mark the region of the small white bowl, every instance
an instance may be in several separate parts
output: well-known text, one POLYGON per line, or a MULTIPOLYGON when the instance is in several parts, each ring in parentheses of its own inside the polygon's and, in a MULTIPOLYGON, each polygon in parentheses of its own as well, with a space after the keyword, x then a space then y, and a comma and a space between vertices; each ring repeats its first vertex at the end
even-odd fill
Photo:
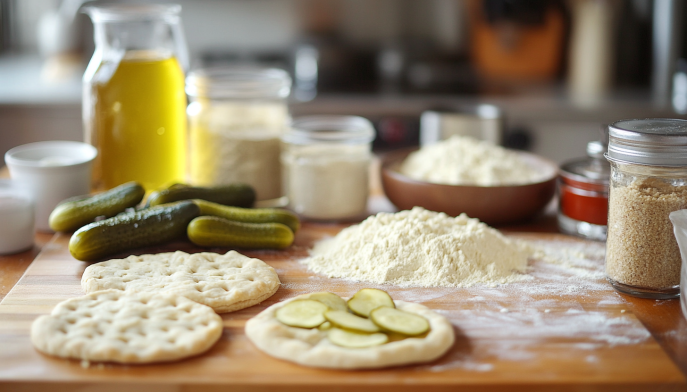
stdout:
POLYGON ((50 214, 60 201, 75 196, 89 194, 91 187, 91 179, 92 163, 97 155, 97 151, 95 147, 85 143, 69 141, 48 141, 21 145, 10 150, 5 154, 5 158, 11 178, 25 182, 31 189, 35 202, 35 221, 37 230, 50 232, 48 221, 50 214))

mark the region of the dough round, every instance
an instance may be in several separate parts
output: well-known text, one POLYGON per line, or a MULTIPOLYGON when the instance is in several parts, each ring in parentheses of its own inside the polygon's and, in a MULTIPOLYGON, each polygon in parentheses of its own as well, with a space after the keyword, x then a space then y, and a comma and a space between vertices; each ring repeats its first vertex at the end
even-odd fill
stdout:
POLYGON ((108 289, 124 290, 130 292, 168 292, 183 296, 194 301, 211 307, 218 313, 231 312, 258 304, 273 295, 279 289, 280 281, 275 270, 261 260, 245 256, 235 251, 230 251, 223 255, 209 252, 190 254, 178 251, 171 253, 149 254, 105 261, 91 265, 85 269, 81 281, 82 289, 87 293, 108 289))
POLYGON ((123 363, 144 363, 172 361, 199 354, 207 350, 220 338, 223 328, 222 319, 210 308, 174 294, 128 293, 118 290, 106 290, 67 300, 58 304, 49 315, 42 315, 34 321, 31 328, 31 341, 38 350, 50 355, 92 361, 105 361, 123 363))
POLYGON ((448 320, 422 305, 400 301, 394 301, 398 309, 421 315, 429 321, 431 330, 424 338, 408 338, 372 347, 354 349, 341 347, 333 344, 326 337, 328 332, 317 329, 305 329, 286 326, 275 318, 275 312, 292 300, 309 298, 307 294, 271 306, 248 321, 245 327, 246 336, 262 351, 272 356, 303 365, 315 367, 343 369, 377 368, 432 361, 440 357, 454 344, 454 329, 448 320))

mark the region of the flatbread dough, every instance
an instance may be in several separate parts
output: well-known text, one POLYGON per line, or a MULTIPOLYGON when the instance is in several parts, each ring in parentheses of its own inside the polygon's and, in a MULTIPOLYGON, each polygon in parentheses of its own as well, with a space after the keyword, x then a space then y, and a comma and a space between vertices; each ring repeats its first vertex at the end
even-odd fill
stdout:
POLYGON ((218 313, 231 312, 258 304, 273 295, 280 286, 280 281, 275 270, 259 259, 247 257, 235 251, 230 251, 223 255, 208 252, 192 254, 179 251, 171 253, 149 254, 105 261, 91 265, 85 269, 81 281, 82 289, 87 293, 108 289, 124 290, 130 292, 167 292, 176 294, 211 307, 218 313))
POLYGON ((309 298, 307 294, 271 306, 247 322, 245 328, 246 335, 260 350, 272 356, 303 365, 315 367, 343 369, 377 368, 415 363, 428 362, 439 358, 454 344, 454 329, 448 320, 422 305, 399 301, 394 301, 398 309, 421 315, 429 321, 431 330, 424 338, 409 338, 372 347, 362 348, 346 348, 335 345, 326 338, 327 332, 316 328, 310 329, 291 327, 284 325, 275 318, 276 311, 290 301, 309 298))
POLYGON ((58 304, 49 315, 40 316, 33 322, 31 330, 31 341, 38 350, 50 355, 92 361, 105 361, 123 363, 143 363, 172 361, 199 354, 207 350, 220 338, 223 328, 222 319, 211 308, 174 294, 130 293, 118 290, 106 290, 67 300, 58 304))

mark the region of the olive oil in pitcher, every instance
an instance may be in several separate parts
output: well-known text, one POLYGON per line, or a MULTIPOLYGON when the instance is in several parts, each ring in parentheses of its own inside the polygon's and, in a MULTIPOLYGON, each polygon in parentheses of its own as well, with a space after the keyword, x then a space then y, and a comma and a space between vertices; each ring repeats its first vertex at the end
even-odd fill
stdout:
POLYGON ((98 148, 99 155, 94 168, 94 185, 99 188, 109 189, 129 181, 138 181, 149 191, 174 182, 184 182, 186 165, 186 97, 184 91, 184 73, 185 49, 179 28, 179 6, 120 6, 89 7, 86 11, 94 20, 96 50, 84 77, 84 121, 87 141, 98 148))

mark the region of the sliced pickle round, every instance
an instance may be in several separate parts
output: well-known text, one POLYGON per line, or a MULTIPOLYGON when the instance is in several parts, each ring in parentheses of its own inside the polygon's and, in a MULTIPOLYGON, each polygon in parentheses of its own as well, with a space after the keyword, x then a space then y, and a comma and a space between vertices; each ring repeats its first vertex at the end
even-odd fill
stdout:
POLYGON ((326 321, 323 314, 329 309, 327 305, 315 300, 303 299, 305 300, 296 300, 288 303, 276 311, 275 315, 278 321, 288 326, 304 328, 313 328, 317 327, 326 321))
POLYGON ((333 310, 340 310, 347 311, 348 307, 347 306, 346 301, 339 296, 333 293, 329 292, 316 292, 308 295, 307 299, 315 300, 323 303, 333 310))
POLYGON ((370 333, 379 332, 380 328, 369 319, 357 316, 346 311, 336 310, 330 310, 324 313, 325 318, 335 326, 341 328, 357 332, 370 333))
POLYGON ((328 339, 334 344, 342 347, 353 348, 362 348, 375 346, 383 344, 388 341, 387 335, 383 333, 377 333, 367 334, 354 332, 332 327, 328 332, 328 339))
POLYGON ((395 308, 393 300, 389 294, 383 290, 366 288, 367 289, 362 289, 355 293, 348 301, 348 306, 352 312, 360 316, 369 317, 369 315, 372 310, 381 306, 395 308))
POLYGON ((428 331, 430 327, 429 322, 422 316, 404 311, 388 307, 380 307, 373 310, 370 314, 370 319, 381 328, 385 330, 409 336, 414 336, 422 334, 428 331))

